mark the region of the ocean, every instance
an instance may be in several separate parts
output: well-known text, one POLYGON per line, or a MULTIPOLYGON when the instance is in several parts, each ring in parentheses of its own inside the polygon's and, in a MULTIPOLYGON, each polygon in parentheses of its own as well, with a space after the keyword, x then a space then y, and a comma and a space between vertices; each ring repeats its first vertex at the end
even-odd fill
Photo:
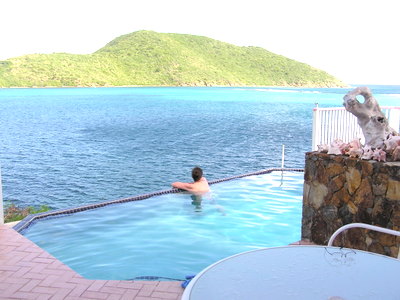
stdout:
MULTIPOLYGON (((0 89, 0 161, 4 202, 24 206, 47 205, 53 209, 63 208, 129 197, 170 188, 170 183, 174 181, 191 181, 191 168, 197 165, 202 167, 208 180, 213 180, 274 167, 281 167, 281 147, 285 144, 285 168, 304 168, 304 153, 311 150, 312 110, 316 102, 321 107, 342 107, 342 97, 353 88, 322 89, 302 88, 156 87, 126 87, 121 88, 57 88, 35 89, 0 89)), ((400 106, 400 86, 370 86, 380 105, 400 106)))

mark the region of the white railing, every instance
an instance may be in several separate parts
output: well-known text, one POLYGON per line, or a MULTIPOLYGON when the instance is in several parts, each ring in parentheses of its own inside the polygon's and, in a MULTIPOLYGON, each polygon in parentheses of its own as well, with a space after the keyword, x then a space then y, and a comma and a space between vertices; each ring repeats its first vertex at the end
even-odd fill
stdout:
MULTIPOLYGON (((329 144, 336 139, 340 139, 344 142, 349 142, 360 137, 362 145, 364 142, 364 136, 357 122, 357 118, 352 114, 346 111, 344 107, 319 108, 317 104, 313 111, 313 121, 312 144, 312 151, 316 151, 318 149, 317 145, 329 144)), ((389 126, 399 132, 400 126, 400 107, 388 106, 382 106, 381 109, 389 121, 389 126)))
MULTIPOLYGON (((400 237, 400 231, 398 231, 394 230, 367 224, 361 223, 351 223, 346 225, 345 225, 336 230, 330 238, 327 246, 332 246, 334 241, 339 234, 349 229, 354 228, 363 228, 369 230, 377 231, 382 233, 394 235, 400 237)), ((400 260, 400 252, 399 250, 398 257, 400 260)))

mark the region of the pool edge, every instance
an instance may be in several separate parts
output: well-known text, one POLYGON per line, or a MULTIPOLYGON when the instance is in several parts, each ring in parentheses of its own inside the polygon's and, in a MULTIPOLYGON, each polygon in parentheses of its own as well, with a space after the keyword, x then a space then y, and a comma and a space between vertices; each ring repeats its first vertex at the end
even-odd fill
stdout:
MULTIPOLYGON (((114 200, 101 202, 69 208, 53 210, 51 211, 34 214, 29 215, 12 227, 16 231, 21 234, 24 230, 28 228, 36 221, 45 218, 53 216, 60 216, 67 215, 79 212, 98 208, 114 204, 136 201, 147 199, 156 196, 167 194, 178 193, 183 191, 179 189, 174 188, 172 189, 159 191, 151 193, 144 194, 132 197, 123 198, 114 200)), ((223 182, 242 178, 252 176, 267 174, 275 171, 298 172, 304 172, 304 169, 298 168, 270 168, 266 169, 257 171, 215 180, 209 182, 210 185, 223 182)))

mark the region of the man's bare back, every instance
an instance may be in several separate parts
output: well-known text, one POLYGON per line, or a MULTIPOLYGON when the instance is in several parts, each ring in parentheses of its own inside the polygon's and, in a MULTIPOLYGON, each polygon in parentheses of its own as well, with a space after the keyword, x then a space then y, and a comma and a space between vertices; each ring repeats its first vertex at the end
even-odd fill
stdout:
POLYGON ((176 182, 172 183, 172 187, 185 190, 192 193, 196 194, 201 193, 205 193, 210 191, 210 188, 208 183, 205 177, 202 176, 203 173, 201 168, 197 167, 195 167, 192 171, 192 176, 194 180, 194 182, 190 183, 180 182, 176 182))
POLYGON ((172 183, 172 186, 175 188, 183 189, 192 193, 202 193, 209 192, 210 190, 208 183, 205 177, 200 177, 202 178, 198 181, 192 183, 176 182, 172 183))

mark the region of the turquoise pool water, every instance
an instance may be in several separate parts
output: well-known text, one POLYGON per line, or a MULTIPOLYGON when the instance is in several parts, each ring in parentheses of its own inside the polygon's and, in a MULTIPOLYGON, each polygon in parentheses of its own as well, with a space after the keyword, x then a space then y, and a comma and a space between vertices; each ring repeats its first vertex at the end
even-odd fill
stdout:
POLYGON ((259 248, 287 245, 300 239, 302 199, 303 173, 285 171, 241 178, 212 185, 212 192, 201 199, 194 199, 191 195, 183 193, 162 195, 144 200, 118 204, 81 212, 66 216, 43 219, 32 224, 23 234, 31 240, 83 276, 90 279, 132 279, 147 276, 176 279, 184 279, 186 275, 195 274, 219 259, 241 252, 259 248))

